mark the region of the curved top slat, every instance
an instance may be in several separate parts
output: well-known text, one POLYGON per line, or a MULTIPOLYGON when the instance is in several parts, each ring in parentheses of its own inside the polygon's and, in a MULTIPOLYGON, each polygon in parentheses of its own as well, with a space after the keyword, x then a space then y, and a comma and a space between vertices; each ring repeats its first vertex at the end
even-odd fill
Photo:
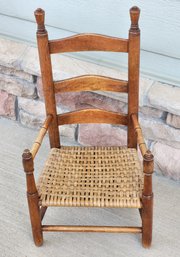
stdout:
POLYGON ((128 120, 127 119, 127 115, 98 109, 85 109, 83 110, 70 112, 58 115, 58 125, 72 124, 91 123, 101 123, 114 124, 118 124, 127 125, 128 120))
POLYGON ((86 34, 79 34, 69 37, 61 39, 54 40, 50 40, 49 43, 50 54, 65 52, 69 52, 88 51, 101 51, 122 52, 128 52, 128 39, 124 39, 97 34, 88 34, 84 33, 86 34))
POLYGON ((61 92, 59 93, 69 92, 88 91, 95 91, 100 90, 104 91, 121 92, 128 92, 128 82, 123 80, 116 79, 103 76, 91 75, 83 75, 85 76, 80 76, 55 82, 54 81, 54 85, 55 93, 61 92))

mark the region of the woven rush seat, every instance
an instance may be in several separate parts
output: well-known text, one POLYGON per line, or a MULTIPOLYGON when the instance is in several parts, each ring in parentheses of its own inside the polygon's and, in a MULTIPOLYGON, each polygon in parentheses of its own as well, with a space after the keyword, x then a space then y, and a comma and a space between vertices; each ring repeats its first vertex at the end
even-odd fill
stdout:
POLYGON ((137 154, 136 150, 132 148, 120 147, 67 147, 63 146, 59 149, 55 148, 51 149, 50 153, 38 182, 37 186, 40 199, 40 204, 43 206, 52 206, 97 207, 120 207, 141 208, 141 197, 143 185, 143 174, 137 154))

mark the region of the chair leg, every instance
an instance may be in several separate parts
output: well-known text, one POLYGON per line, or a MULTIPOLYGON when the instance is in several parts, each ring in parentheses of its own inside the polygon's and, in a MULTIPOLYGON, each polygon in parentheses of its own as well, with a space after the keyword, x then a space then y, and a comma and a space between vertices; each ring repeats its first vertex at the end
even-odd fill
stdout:
POLYGON ((27 149, 25 150, 24 151, 22 157, 23 162, 24 170, 26 174, 27 190, 27 196, 29 211, 32 229, 33 236, 36 246, 41 246, 43 242, 42 228, 41 221, 41 217, 39 205, 39 199, 37 190, 34 177, 34 164, 31 152, 27 149))
POLYGON ((27 197, 29 209, 29 213, 31 222, 32 231, 34 242, 36 246, 41 246, 43 243, 43 238, 42 229, 41 220, 40 209, 38 203, 38 195, 37 193, 31 194, 27 193, 27 197))
POLYGON ((142 196, 142 243, 145 248, 147 248, 151 246, 152 238, 152 233, 153 213, 153 201, 152 182, 152 177, 154 165, 154 158, 151 152, 148 150, 143 157, 143 161, 144 181, 144 186, 142 196))
POLYGON ((152 238, 152 234, 153 216, 153 193, 152 195, 147 197, 148 196, 142 196, 142 201, 143 205, 142 212, 142 243, 143 247, 148 248, 151 246, 152 238))

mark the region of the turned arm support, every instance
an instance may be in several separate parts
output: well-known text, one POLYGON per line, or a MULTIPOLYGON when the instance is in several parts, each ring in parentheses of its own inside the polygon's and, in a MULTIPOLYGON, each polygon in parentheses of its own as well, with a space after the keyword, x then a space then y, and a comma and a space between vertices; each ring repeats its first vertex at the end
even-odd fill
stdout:
POLYGON ((148 149, 144 140, 143 134, 141 128, 136 114, 132 114, 131 116, 134 129, 137 139, 137 142, 142 155, 143 158, 146 153, 147 153, 148 149))
POLYGON ((137 137, 137 141, 143 158, 143 165, 144 179, 143 198, 144 199, 150 199, 153 197, 152 188, 152 176, 154 168, 154 157, 150 150, 149 151, 145 143, 140 125, 136 114, 132 114, 131 119, 132 117, 133 126, 137 137))
POLYGON ((37 190, 34 177, 34 163, 33 159, 34 159, 40 147, 44 137, 52 120, 52 115, 47 115, 47 117, 43 124, 35 141, 32 147, 31 152, 29 149, 25 149, 23 153, 22 158, 24 170, 26 174, 27 189, 27 193, 28 197, 37 197, 37 190))
POLYGON ((30 151, 32 155, 33 160, 34 159, 42 143, 44 137, 47 132, 49 126, 51 122, 53 117, 51 116, 53 115, 47 115, 47 117, 42 126, 34 143, 33 144, 33 145, 30 151))

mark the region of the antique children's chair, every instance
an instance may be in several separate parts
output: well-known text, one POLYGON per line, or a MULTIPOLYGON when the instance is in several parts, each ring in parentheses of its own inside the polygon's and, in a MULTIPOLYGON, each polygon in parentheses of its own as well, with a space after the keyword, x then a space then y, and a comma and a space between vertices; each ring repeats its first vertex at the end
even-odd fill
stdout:
POLYGON ((43 245, 43 237, 42 233, 47 231, 76 232, 99 232, 142 233, 142 243, 144 247, 150 247, 152 238, 152 221, 153 199, 152 187, 153 157, 152 153, 147 149, 138 120, 139 63, 140 49, 140 31, 138 26, 138 22, 140 11, 138 7, 130 8, 131 25, 128 39, 115 38, 96 34, 80 34, 66 38, 54 40, 49 40, 48 36, 44 23, 44 11, 40 9, 35 10, 35 15, 38 27, 37 32, 37 38, 46 110, 46 119, 31 150, 25 150, 22 156, 24 169, 26 174, 27 186, 27 197, 34 241, 37 246, 43 245), (124 52, 128 53, 128 81, 125 81, 103 76, 91 75, 81 76, 64 80, 57 81, 53 81, 51 62, 51 54, 78 51, 103 51, 124 52), (142 222, 142 226, 138 227, 116 226, 86 226, 42 225, 42 220, 47 208, 51 206, 64 207, 90 207, 113 208, 138 208, 142 222), (66 124, 79 124, 82 123, 101 123, 120 124, 127 125, 128 140, 127 141, 127 147, 110 147, 60 146, 60 140, 58 126, 66 124), (60 93, 76 91, 90 91, 101 90, 128 93, 128 115, 97 109, 88 109, 61 114, 57 114, 56 105, 55 94, 60 93), (35 183, 34 174, 34 159, 48 130, 51 149, 43 170, 37 183, 35 183), (138 145, 143 158, 143 170, 138 158, 137 149, 138 145))

